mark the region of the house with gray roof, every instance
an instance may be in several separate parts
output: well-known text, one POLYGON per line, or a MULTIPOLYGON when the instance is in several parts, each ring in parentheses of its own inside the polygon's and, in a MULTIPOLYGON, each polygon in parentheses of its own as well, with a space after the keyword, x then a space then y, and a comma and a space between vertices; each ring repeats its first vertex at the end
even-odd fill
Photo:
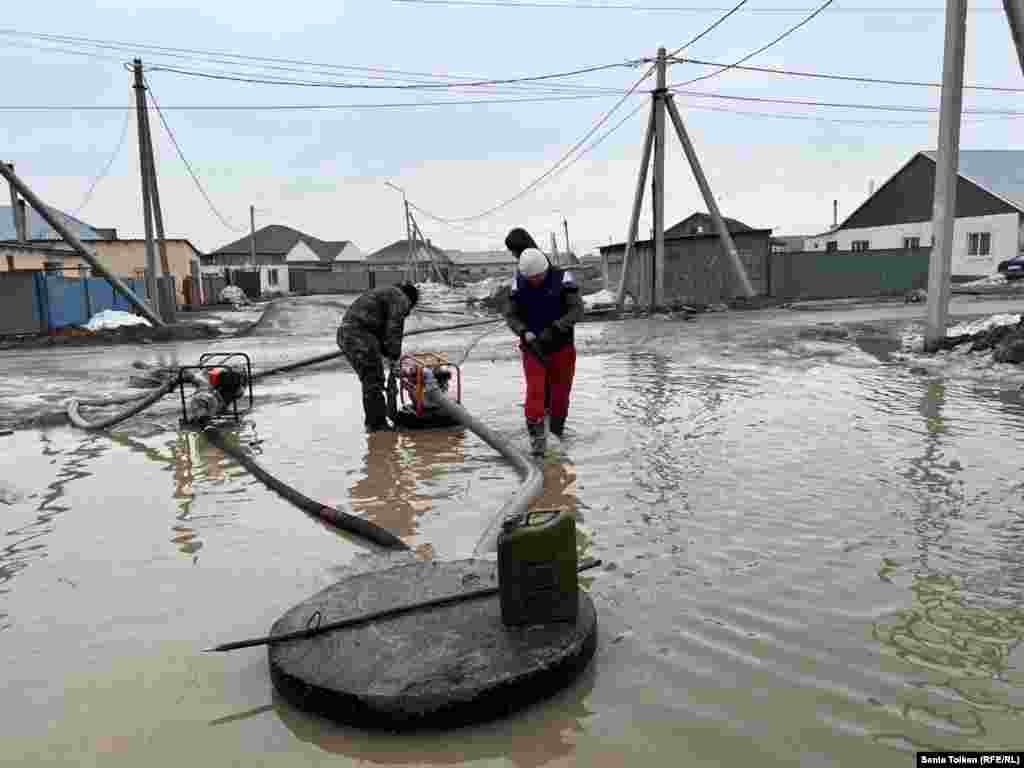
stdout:
MULTIPOLYGON (((959 157, 952 262, 952 277, 962 280, 994 274, 1000 262, 1016 256, 1024 250, 1024 150, 960 150, 959 157)), ((934 241, 932 228, 934 189, 937 160, 936 152, 920 151, 876 190, 834 230, 808 239, 806 247, 810 251, 863 251, 885 249, 909 250, 930 247, 934 241)))

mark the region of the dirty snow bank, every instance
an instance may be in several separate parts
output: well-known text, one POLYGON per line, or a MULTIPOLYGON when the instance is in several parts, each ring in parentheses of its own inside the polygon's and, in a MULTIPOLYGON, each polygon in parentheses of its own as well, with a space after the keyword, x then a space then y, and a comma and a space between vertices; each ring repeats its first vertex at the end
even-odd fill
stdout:
POLYGON ((95 332, 95 331, 106 330, 138 325, 151 326, 150 322, 143 317, 134 315, 128 312, 112 310, 105 310, 93 315, 85 326, 89 330, 95 332))

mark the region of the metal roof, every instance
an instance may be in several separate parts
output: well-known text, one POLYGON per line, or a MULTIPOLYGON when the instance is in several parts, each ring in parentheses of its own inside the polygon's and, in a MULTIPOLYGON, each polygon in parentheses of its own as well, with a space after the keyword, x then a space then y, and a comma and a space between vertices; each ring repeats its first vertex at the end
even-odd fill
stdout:
MULTIPOLYGON (((959 175, 1024 211, 1024 150, 959 150, 959 175)), ((937 152, 925 150, 922 154, 937 164, 937 152)))
MULTIPOLYGON (((28 240, 61 240, 60 235, 47 224, 31 206, 26 206, 28 213, 28 240)), ((50 207, 49 210, 54 214, 81 240, 92 241, 105 239, 92 227, 69 215, 50 207)), ((0 206, 0 240, 17 240, 17 235, 11 206, 0 206)))

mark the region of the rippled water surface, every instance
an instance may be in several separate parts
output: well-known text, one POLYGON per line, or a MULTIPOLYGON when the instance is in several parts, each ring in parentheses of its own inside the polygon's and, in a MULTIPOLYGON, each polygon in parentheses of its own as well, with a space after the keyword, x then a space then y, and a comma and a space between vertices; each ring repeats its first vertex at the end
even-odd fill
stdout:
MULTIPOLYGON (((342 728, 293 710, 272 692, 263 648, 213 656, 200 650, 220 642, 260 635, 289 607, 348 573, 387 566, 380 555, 304 516, 195 434, 176 431, 173 402, 109 434, 89 435, 63 427, 0 436, 0 665, 0 760, 19 765, 627 765, 911 765, 913 750, 1021 748, 1024 705, 1024 512, 1020 476, 1023 417, 1017 372, 983 365, 961 376, 891 357, 906 322, 866 337, 800 332, 823 318, 794 321, 750 312, 683 323, 658 319, 583 326, 568 439, 549 447, 541 506, 562 506, 576 511, 582 549, 606 563, 585 580, 599 610, 600 642, 593 664, 574 687, 507 720, 440 735, 386 736, 342 728)), ((365 516, 401 535, 421 558, 467 558, 488 520, 518 485, 514 473, 478 437, 459 431, 363 435, 357 381, 341 364, 267 381, 238 435, 263 464, 311 497, 365 516)), ((475 416, 524 447, 520 374, 506 333, 483 338, 465 364, 465 405, 475 416)), ((248 345, 257 354, 317 353, 282 324, 248 345)), ((479 333, 464 332, 417 348, 464 349, 479 333)), ((104 376, 124 376, 120 357, 104 376)))

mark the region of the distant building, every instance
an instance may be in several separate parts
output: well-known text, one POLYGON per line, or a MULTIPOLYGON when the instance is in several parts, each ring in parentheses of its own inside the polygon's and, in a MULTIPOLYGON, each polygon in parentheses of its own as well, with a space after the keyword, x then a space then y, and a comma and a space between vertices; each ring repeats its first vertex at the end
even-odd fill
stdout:
MULTIPOLYGON (((958 175, 951 275, 960 279, 994 274, 1000 262, 1016 256, 1024 250, 1024 150, 960 150, 958 175)), ((834 230, 808 239, 806 249, 810 251, 860 251, 894 249, 907 250, 930 247, 933 243, 932 221, 936 164, 936 152, 923 151, 917 153, 834 230)))
POLYGON ((514 275, 517 262, 515 256, 509 250, 474 251, 448 250, 447 254, 452 265, 452 279, 457 282, 468 283, 477 282, 488 278, 509 279, 514 275))
POLYGON ((402 271, 404 275, 409 267, 411 257, 415 257, 419 273, 412 277, 417 281, 437 280, 439 276, 442 282, 449 282, 452 265, 448 252, 436 246, 428 239, 425 244, 407 239, 403 239, 394 242, 368 255, 365 260, 372 270, 393 276, 402 271))

